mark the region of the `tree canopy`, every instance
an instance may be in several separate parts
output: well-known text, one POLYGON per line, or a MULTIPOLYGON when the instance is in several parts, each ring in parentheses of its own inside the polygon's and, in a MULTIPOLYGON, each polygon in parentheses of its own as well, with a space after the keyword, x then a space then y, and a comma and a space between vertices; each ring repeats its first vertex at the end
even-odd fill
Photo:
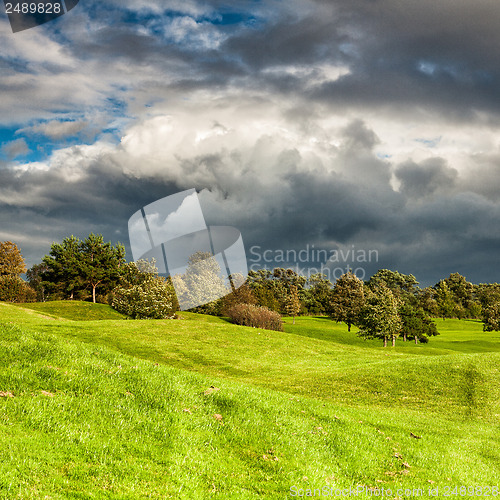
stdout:
POLYGON ((24 259, 19 249, 16 244, 10 241, 0 242, 0 276, 13 275, 19 276, 27 271, 24 259))
POLYGON ((367 294, 366 302, 361 311, 359 317, 359 334, 365 338, 375 338, 382 339, 385 347, 389 338, 393 339, 391 344, 395 345, 395 341, 401 332, 402 324, 398 309, 401 301, 393 295, 393 293, 384 283, 374 290, 367 294))
POLYGON ((300 275, 291 269, 275 268, 273 271, 264 269, 256 271, 249 271, 247 282, 259 304, 282 314, 287 314, 287 306, 289 302, 290 291, 292 287, 296 288, 299 300, 303 300, 304 291, 304 287, 307 281, 306 278, 300 275))
POLYGON ((136 262, 127 263, 123 266, 120 284, 114 289, 112 305, 117 311, 136 319, 164 319, 174 317, 178 307, 177 298, 171 280, 160 277, 153 262, 140 260, 136 262))
POLYGON ((119 243, 114 246, 109 242, 104 242, 102 235, 96 235, 92 233, 83 241, 73 236, 64 239, 62 243, 53 243, 49 254, 41 260, 47 269, 43 274, 44 282, 52 292, 62 295, 66 298, 74 298, 75 293, 87 289, 91 290, 93 302, 96 302, 96 292, 97 288, 106 293, 116 286, 120 273, 120 268, 125 262, 125 247, 119 243))
POLYGON ((286 299, 286 304, 285 308, 286 310, 286 314, 293 317, 293 324, 295 324, 295 317, 300 311, 301 307, 297 288, 295 285, 291 285, 289 291, 288 295, 286 299))
POLYGON ((317 273, 310 276, 307 282, 308 287, 303 292, 305 306, 310 313, 321 314, 328 314, 330 311, 330 306, 332 290, 333 285, 325 275, 321 273, 317 273))
POLYGON ((12 302, 31 302, 36 300, 36 292, 19 276, 26 271, 26 267, 25 262, 20 250, 15 243, 8 241, 0 242, 0 300, 12 302))
POLYGON ((348 272, 340 277, 336 282, 331 295, 330 310, 332 319, 338 322, 342 321, 346 323, 350 332, 352 324, 356 325, 359 320, 359 316, 365 302, 364 283, 351 272, 348 272))
POLYGON ((432 336, 439 335, 435 324, 430 317, 426 314, 422 308, 417 308, 407 304, 403 304, 400 308, 399 312, 402 324, 401 328, 401 332, 405 341, 406 341, 407 337, 413 337, 416 344, 419 341, 424 343, 428 342, 428 337, 432 336))

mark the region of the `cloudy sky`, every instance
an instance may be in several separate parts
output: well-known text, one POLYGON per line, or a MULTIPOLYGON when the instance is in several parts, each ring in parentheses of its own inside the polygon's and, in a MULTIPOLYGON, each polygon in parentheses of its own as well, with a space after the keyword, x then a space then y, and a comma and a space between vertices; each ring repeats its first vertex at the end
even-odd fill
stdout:
POLYGON ((129 247, 127 220, 144 205, 184 189, 197 188, 207 224, 236 226, 241 232, 250 258, 267 250, 336 249, 377 250, 379 261, 366 263, 346 262, 353 267, 363 266, 368 276, 381 267, 414 274, 422 285, 433 284, 456 270, 474 282, 500 281, 500 3, 496 0, 286 0, 161 0, 82 0, 70 13, 42 26, 13 34, 2 6, 0 18, 0 240, 16 241, 31 266, 49 251, 51 243, 72 234, 83 238, 92 232, 129 247))

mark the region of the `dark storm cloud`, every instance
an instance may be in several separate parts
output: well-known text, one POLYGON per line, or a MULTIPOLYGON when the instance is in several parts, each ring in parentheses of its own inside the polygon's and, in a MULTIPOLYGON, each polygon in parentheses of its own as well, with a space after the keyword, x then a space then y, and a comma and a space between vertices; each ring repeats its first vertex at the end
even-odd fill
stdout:
POLYGON ((240 58, 253 70, 261 69, 271 66, 299 65, 304 64, 313 65, 319 61, 327 60, 331 62, 343 59, 340 44, 348 41, 348 37, 339 32, 339 23, 333 14, 334 8, 326 17, 322 17, 320 12, 304 13, 304 17, 300 17, 301 13, 300 4, 297 12, 292 11, 295 5, 288 11, 285 7, 282 16, 277 16, 270 22, 259 29, 248 28, 230 38, 223 46, 223 50, 240 58))
MULTIPOLYGON (((468 117, 471 110, 479 109, 498 112, 500 70, 499 72, 500 36, 497 28, 500 11, 497 2, 484 0, 472 3, 464 0, 436 2, 427 1, 402 3, 394 0, 384 0, 375 2, 350 1, 346 2, 333 2, 332 15, 335 8, 339 11, 340 19, 345 19, 351 39, 343 46, 350 64, 351 74, 336 82, 326 83, 315 92, 315 97, 329 102, 370 106, 400 106, 404 108, 416 106, 444 109, 453 114, 462 113, 468 117)), ((320 2, 322 6, 329 6, 327 2, 320 2)))
POLYGON ((21 172, 6 168, 0 168, 0 225, 3 229, 0 233, 0 239, 14 239, 21 242, 24 255, 30 264, 37 263, 41 257, 50 250, 50 244, 72 234, 83 239, 91 232, 103 234, 107 240, 120 241, 129 247, 127 220, 136 211, 152 201, 179 191, 177 185, 151 177, 138 178, 124 172, 112 162, 111 158, 103 156, 79 172, 78 179, 68 179, 68 172, 58 169, 47 171, 31 171, 21 172), (13 193, 6 197, 4 193, 13 193))
POLYGON ((446 191, 454 187, 459 173, 454 169, 449 167, 444 159, 440 158, 431 158, 418 164, 414 162, 408 162, 398 167, 395 172, 396 178, 401 181, 401 191, 411 197, 419 198, 431 195, 438 191, 446 191))
POLYGON ((460 189, 473 192, 490 201, 499 203, 500 199, 500 154, 495 150, 491 152, 482 152, 475 155, 474 160, 471 164, 470 168, 463 176, 460 183, 460 189))
MULTIPOLYGON (((498 253, 500 237, 494 229, 500 225, 500 208, 476 195, 460 195, 443 197, 426 204, 416 205, 389 187, 376 193, 354 182, 344 182, 334 175, 319 171, 289 176, 275 194, 269 189, 263 196, 253 200, 255 215, 248 217, 236 214, 228 217, 224 200, 211 205, 208 201, 210 194, 203 191, 201 198, 207 209, 208 220, 236 224, 241 231, 248 249, 256 244, 261 254, 266 249, 278 250, 301 249, 309 245, 329 250, 354 245, 359 249, 378 251, 379 260, 363 264, 368 276, 380 268, 390 268, 414 274, 423 285, 431 284, 457 270, 476 282, 491 280, 492 268, 500 264, 498 253), (279 203, 274 202, 279 196, 279 203)), ((348 262, 352 267, 356 262, 348 262)))

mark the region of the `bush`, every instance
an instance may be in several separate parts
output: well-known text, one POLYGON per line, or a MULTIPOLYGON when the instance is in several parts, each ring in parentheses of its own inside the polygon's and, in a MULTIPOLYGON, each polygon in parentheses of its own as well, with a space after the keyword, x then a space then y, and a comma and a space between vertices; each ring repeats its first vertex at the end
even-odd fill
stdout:
POLYGON ((227 311, 228 317, 235 323, 239 325, 278 331, 283 331, 282 321, 280 314, 265 307, 242 303, 237 304, 227 311))
POLYGON ((13 302, 18 303, 35 302, 37 297, 36 292, 24 281, 18 275, 5 275, 0 277, 0 301, 13 302))
POLYGON ((204 304, 200 306, 194 307, 188 310, 190 312, 208 315, 215 316, 220 316, 223 314, 221 310, 222 304, 222 299, 217 299, 217 300, 204 304))
POLYGON ((244 304, 257 305, 257 300, 249 286, 246 284, 244 284, 237 288, 227 295, 221 299, 221 311, 222 315, 229 316, 229 311, 237 305, 244 304))
POLYGON ((163 319, 175 317, 175 313, 178 308, 178 303, 173 286, 170 281, 158 276, 155 269, 151 268, 144 271, 144 262, 140 261, 137 263, 130 263, 126 265, 123 273, 121 285, 115 288, 113 292, 112 307, 119 312, 128 316, 134 319, 163 319))

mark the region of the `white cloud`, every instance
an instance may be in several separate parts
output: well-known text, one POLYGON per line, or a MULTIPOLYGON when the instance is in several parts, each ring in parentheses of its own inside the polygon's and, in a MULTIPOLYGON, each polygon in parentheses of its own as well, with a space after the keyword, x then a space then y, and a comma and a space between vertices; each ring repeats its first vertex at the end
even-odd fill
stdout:
POLYGON ((56 140, 75 135, 82 131, 88 124, 85 120, 69 121, 52 120, 47 122, 39 124, 19 130, 18 133, 28 133, 43 134, 51 139, 56 140))
POLYGON ((263 72, 265 74, 269 74, 277 77, 281 77, 289 75, 299 78, 305 81, 307 86, 316 86, 337 81, 340 78, 347 75, 351 72, 348 66, 340 64, 335 64, 325 63, 323 64, 295 65, 279 65, 266 67, 263 72))
POLYGON ((8 142, 1 147, 2 151, 8 158, 13 159, 19 156, 23 156, 30 153, 30 149, 27 144, 24 138, 21 138, 16 140, 8 142))
POLYGON ((227 36, 223 35, 215 25, 207 21, 197 21, 191 17, 187 16, 175 17, 165 24, 164 29, 165 36, 177 43, 182 45, 187 48, 188 46, 193 49, 217 49, 227 36))
POLYGON ((33 29, 22 31, 13 35, 5 23, 5 29, 0 30, 0 43, 2 47, 2 54, 13 60, 23 61, 27 65, 30 70, 47 70, 49 66, 58 67, 75 68, 75 60, 71 57, 70 53, 65 47, 48 36, 46 31, 42 30, 33 29))

